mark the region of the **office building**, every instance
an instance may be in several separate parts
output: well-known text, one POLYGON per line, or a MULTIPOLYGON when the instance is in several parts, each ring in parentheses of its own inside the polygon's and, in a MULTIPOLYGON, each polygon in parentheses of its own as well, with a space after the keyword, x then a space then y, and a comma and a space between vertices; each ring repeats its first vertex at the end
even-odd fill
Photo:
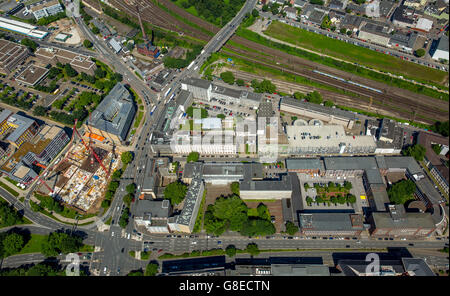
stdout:
POLYGON ((389 205, 389 212, 373 212, 368 219, 370 221, 371 227, 370 232, 373 237, 382 237, 405 238, 415 238, 428 237, 436 228, 435 224, 430 213, 406 212, 403 205, 389 205))
POLYGON ((346 237, 351 236, 359 236, 364 229, 363 224, 364 219, 362 215, 345 213, 299 213, 299 230, 303 235, 312 236, 342 236, 346 237))
POLYGON ((133 101, 132 96, 128 90, 122 83, 117 83, 107 96, 102 101, 92 113, 89 119, 85 124, 90 134, 95 134, 108 139, 117 144, 125 142, 130 127, 133 121, 136 111, 136 107, 133 101))
POLYGON ((138 200, 137 202, 135 214, 134 221, 138 227, 142 226, 147 231, 151 233, 169 233, 168 223, 168 219, 172 213, 172 208, 169 200, 163 200, 159 201, 151 200, 138 200))
POLYGON ((91 59, 91 57, 80 54, 70 51, 62 49, 56 48, 41 48, 36 49, 35 56, 38 58, 44 63, 49 63, 55 66, 58 62, 62 64, 70 64, 75 70, 79 72, 83 72, 88 74, 93 75, 96 68, 96 64, 91 59))
POLYGON ((30 54, 29 50, 26 46, 2 39, 0 39, 0 73, 8 74, 12 72, 16 69, 18 65, 25 61, 30 54))
POLYGON ((59 2, 58 0, 43 0, 41 1, 32 3, 32 4, 26 6, 26 11, 33 14, 36 19, 37 20, 38 20, 44 17, 52 16, 64 11, 64 10, 62 6, 59 2))

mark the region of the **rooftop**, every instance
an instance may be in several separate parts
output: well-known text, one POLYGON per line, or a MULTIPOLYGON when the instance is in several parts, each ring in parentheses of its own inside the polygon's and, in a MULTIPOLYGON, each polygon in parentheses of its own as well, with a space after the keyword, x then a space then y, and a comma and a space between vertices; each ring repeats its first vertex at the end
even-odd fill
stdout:
POLYGON ((333 108, 307 102, 303 102, 303 101, 288 97, 283 97, 280 102, 281 105, 285 105, 295 107, 322 114, 331 115, 338 118, 343 118, 349 120, 355 120, 356 117, 354 113, 336 108, 333 108))
POLYGON ((281 180, 262 180, 258 181, 246 180, 240 182, 240 190, 243 191, 290 191, 292 190, 292 186, 291 179, 289 176, 283 176, 281 180))
POLYGON ((14 126, 15 130, 8 136, 7 140, 11 142, 16 142, 23 134, 23 133, 35 123, 35 120, 18 114, 13 114, 8 118, 8 122, 9 124, 14 126))
POLYGON ((163 200, 159 201, 155 200, 147 200, 137 200, 137 203, 135 211, 135 216, 138 217, 164 218, 169 218, 171 208, 169 200, 163 200))
POLYGON ((311 213, 313 214, 299 213, 299 223, 301 230, 334 231, 363 230, 363 217, 357 214, 341 213, 311 213))
POLYGON ((211 86, 211 82, 207 80, 206 80, 190 77, 183 79, 182 83, 205 89, 207 89, 211 86))
POLYGON ((25 69, 21 74, 17 76, 16 80, 23 83, 33 86, 46 76, 49 71, 45 68, 33 65, 31 65, 25 69))
POLYGON ((135 105, 129 92, 122 83, 117 83, 107 96, 106 96, 92 113, 91 118, 87 120, 86 124, 107 132, 118 136, 121 140, 125 140, 129 128, 134 118, 136 111, 135 105))
POLYGON ((271 264, 271 274, 274 276, 330 276, 329 266, 323 265, 314 265, 292 264, 271 264))
POLYGON ((319 170, 323 171, 324 169, 324 164, 322 160, 318 158, 301 158, 299 159, 287 159, 286 161, 286 165, 288 170, 319 170))

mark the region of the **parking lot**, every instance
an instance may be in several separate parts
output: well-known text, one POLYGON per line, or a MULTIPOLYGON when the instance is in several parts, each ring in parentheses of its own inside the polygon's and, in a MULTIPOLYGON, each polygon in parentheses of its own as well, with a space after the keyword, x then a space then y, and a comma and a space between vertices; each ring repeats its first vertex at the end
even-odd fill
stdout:
POLYGON ((213 97, 210 102, 207 101, 195 100, 196 103, 193 106, 197 105, 198 107, 202 107, 207 110, 210 117, 214 117, 218 115, 218 114, 222 114, 226 116, 232 116, 234 117, 239 116, 243 118, 254 119, 256 118, 256 111, 242 105, 236 105, 232 102, 228 103, 222 100, 218 100, 213 97))

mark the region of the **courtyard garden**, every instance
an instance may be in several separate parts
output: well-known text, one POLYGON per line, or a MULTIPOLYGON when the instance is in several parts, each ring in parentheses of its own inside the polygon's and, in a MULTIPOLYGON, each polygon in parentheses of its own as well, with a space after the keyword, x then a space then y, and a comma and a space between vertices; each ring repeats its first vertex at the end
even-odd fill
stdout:
POLYGON ((331 204, 337 205, 338 204, 342 205, 347 204, 353 204, 356 202, 356 198, 353 194, 349 193, 352 188, 352 184, 346 180, 343 184, 331 182, 327 184, 319 183, 313 183, 313 186, 307 183, 304 183, 304 190, 316 196, 306 196, 306 201, 309 207, 314 203, 327 205, 331 207, 331 204), (308 190, 313 189, 315 190, 308 190))

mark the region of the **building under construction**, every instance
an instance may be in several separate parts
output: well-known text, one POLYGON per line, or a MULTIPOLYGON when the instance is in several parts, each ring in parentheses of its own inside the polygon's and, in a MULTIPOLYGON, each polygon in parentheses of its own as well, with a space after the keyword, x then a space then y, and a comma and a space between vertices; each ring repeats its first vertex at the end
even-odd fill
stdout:
POLYGON ((97 211, 108 185, 110 173, 116 169, 119 163, 118 159, 112 151, 107 151, 97 147, 92 147, 101 162, 105 165, 103 167, 88 148, 80 142, 73 147, 68 153, 67 157, 56 167, 54 172, 47 181, 48 185, 53 185, 53 191, 52 196, 58 200, 71 207, 84 213, 93 213, 97 211))

